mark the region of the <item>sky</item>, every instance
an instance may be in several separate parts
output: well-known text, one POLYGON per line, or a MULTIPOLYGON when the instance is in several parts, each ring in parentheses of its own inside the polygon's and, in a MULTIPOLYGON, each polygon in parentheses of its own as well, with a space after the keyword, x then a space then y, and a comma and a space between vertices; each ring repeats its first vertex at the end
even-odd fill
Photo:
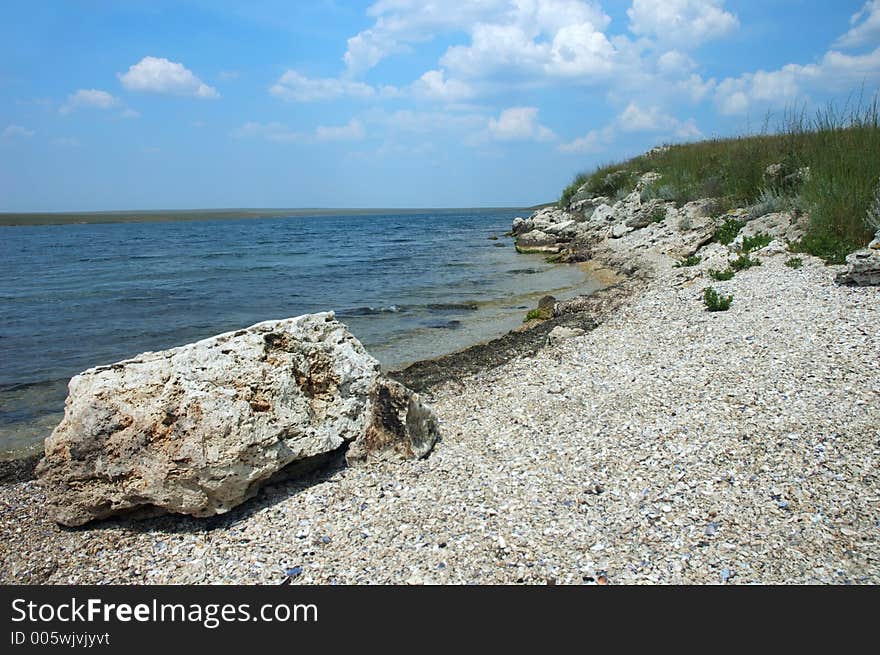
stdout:
POLYGON ((773 125, 793 106, 811 111, 832 101, 842 105, 860 94, 870 98, 880 86, 880 0, 493 0, 455 1, 382 0, 378 2, 177 0, 10 0, 0 5, 0 211, 64 211, 260 207, 441 207, 526 206, 554 200, 577 172, 637 154, 659 144, 754 132, 773 125))

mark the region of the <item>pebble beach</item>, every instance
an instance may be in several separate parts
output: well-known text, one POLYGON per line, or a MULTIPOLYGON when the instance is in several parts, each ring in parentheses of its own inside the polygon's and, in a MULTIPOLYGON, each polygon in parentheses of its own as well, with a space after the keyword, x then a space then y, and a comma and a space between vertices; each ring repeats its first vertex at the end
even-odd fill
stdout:
POLYGON ((45 498, 36 480, 26 480, 0 486, 0 582, 18 584, 52 583, 193 584, 639 584, 859 584, 880 582, 880 305, 875 287, 845 287, 834 284, 835 268, 807 255, 798 271, 783 265, 788 255, 769 253, 758 266, 711 286, 735 298, 729 311, 708 313, 701 300, 709 269, 728 256, 727 246, 709 244, 698 267, 674 268, 667 258, 590 331, 494 366, 451 377, 424 394, 440 421, 442 439, 427 458, 407 463, 380 462, 362 466, 332 466, 305 479, 268 486, 255 498, 221 516, 203 520, 171 515, 139 521, 110 520, 75 529, 58 528, 44 513, 45 498))

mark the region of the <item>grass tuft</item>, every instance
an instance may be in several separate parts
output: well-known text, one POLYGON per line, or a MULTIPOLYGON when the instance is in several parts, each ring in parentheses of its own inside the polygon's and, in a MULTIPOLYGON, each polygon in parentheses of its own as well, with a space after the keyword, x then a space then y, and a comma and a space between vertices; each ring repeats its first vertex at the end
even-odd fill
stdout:
POLYGON ((708 287, 704 289, 703 296, 703 301, 709 312, 716 312, 728 310, 733 300, 733 295, 726 296, 720 295, 714 288, 708 287))
POLYGON ((725 221, 719 228, 717 228, 713 236, 713 241, 726 245, 730 244, 737 236, 746 223, 746 222, 731 218, 725 221))
POLYGON ((762 233, 758 233, 750 237, 745 237, 742 242, 742 252, 747 254, 765 247, 770 244, 773 239, 772 236, 762 233))
POLYGON ((708 272, 710 277, 718 281, 727 281, 733 278, 735 273, 732 269, 729 268, 723 271, 711 269, 708 272))
POLYGON ((803 262, 802 258, 798 257, 793 257, 788 259, 784 264, 789 267, 796 270, 802 268, 803 262))
POLYGON ((757 259, 751 259, 747 253, 741 254, 741 256, 734 260, 730 261, 730 268, 735 272, 737 272, 761 265, 761 261, 757 259))
POLYGON ((679 268, 692 267, 698 265, 702 261, 701 257, 696 255, 692 255, 678 262, 674 266, 674 268, 679 268))

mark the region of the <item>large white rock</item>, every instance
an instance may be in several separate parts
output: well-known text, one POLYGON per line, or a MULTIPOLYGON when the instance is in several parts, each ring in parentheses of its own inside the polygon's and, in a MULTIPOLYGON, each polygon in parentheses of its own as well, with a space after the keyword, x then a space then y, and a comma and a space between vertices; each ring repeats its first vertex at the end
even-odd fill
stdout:
POLYGON ((330 312, 266 322, 169 350, 145 353, 129 360, 87 370, 70 380, 64 418, 45 443, 45 456, 38 468, 39 480, 48 492, 50 516, 69 527, 121 513, 160 510, 205 517, 225 512, 255 494, 263 483, 283 469, 311 470, 350 443, 349 460, 391 456, 407 458, 427 455, 438 436, 437 421, 414 393, 380 375, 380 365, 330 312))
POLYGON ((852 253, 846 257, 846 269, 837 275, 835 279, 838 284, 861 286, 880 286, 880 249, 866 248, 852 253))

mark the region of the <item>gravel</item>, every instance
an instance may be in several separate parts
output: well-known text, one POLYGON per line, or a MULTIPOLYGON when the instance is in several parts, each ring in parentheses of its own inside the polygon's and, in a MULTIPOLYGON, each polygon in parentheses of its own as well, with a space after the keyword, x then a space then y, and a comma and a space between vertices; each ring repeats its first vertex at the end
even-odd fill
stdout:
POLYGON ((694 583, 880 583, 880 298, 878 288, 844 288, 833 285, 834 269, 806 255, 800 271, 783 266, 787 255, 760 256, 764 265, 739 273, 728 282, 714 282, 706 273, 729 253, 711 244, 699 266, 679 270, 661 266, 650 282, 592 332, 442 385, 431 397, 444 437, 427 460, 331 468, 308 480, 269 486, 257 498, 223 516, 205 520, 169 516, 136 522, 116 519, 80 529, 60 529, 43 516, 44 497, 34 480, 0 487, 0 580, 5 583, 344 583, 512 583, 549 584, 694 583), (710 285, 735 299, 727 312, 708 313, 702 303, 702 289, 710 285))

